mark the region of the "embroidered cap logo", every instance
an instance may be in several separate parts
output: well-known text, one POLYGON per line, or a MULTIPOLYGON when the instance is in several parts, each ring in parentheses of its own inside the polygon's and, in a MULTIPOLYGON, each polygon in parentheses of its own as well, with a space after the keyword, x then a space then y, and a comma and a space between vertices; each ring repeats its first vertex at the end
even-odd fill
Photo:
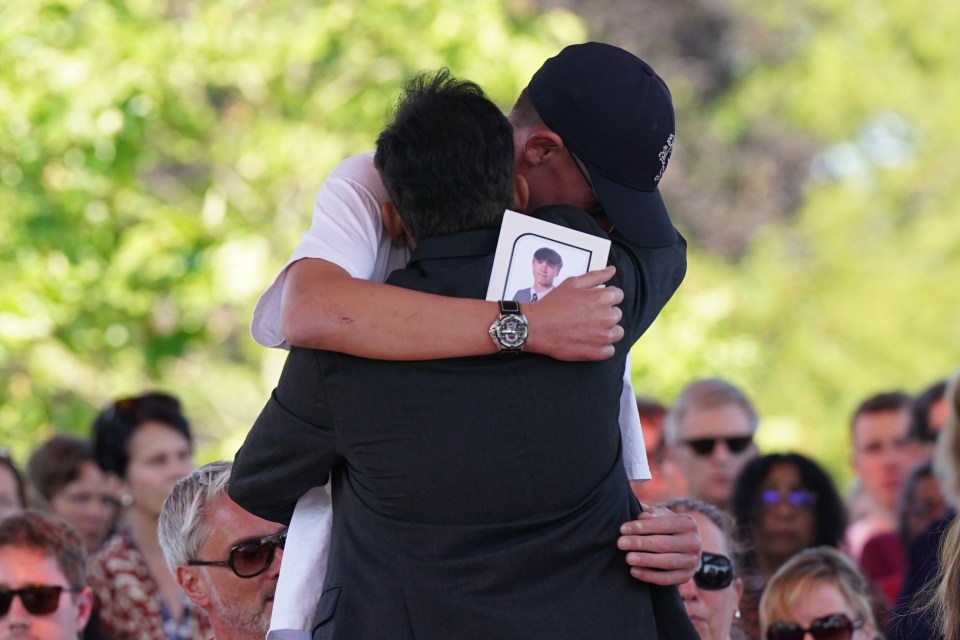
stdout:
POLYGON ((666 143, 658 155, 658 158, 660 162, 660 170, 654 178, 654 182, 659 182, 665 171, 673 150, 675 134, 670 134, 667 139, 666 143))

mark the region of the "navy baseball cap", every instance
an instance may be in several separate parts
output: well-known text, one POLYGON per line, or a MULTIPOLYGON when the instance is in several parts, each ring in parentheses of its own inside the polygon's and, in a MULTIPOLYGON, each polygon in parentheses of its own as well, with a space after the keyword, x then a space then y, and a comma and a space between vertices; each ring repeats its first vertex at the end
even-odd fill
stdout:
POLYGON ((566 47, 557 55, 547 60, 531 79, 528 91, 533 104, 544 123, 562 138, 565 145, 586 169, 592 186, 606 214, 620 231, 634 243, 651 248, 670 246, 678 238, 658 188, 672 152, 675 138, 675 121, 671 95, 665 83, 647 63, 631 53, 609 44, 590 42, 566 47))

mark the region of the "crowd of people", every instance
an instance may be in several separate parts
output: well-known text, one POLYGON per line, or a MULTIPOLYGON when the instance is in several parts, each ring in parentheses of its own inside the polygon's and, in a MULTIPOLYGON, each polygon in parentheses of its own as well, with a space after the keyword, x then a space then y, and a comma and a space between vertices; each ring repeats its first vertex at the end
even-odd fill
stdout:
MULTIPOLYGON (((856 486, 843 497, 817 461, 798 453, 760 453, 753 440, 761 422, 746 394, 726 380, 704 379, 690 383, 658 421, 643 422, 650 439, 653 482, 633 484, 638 499, 693 518, 703 547, 694 576, 678 586, 683 605, 701 638, 712 640, 744 638, 801 640, 807 630, 817 639, 957 637, 960 552, 960 523, 956 525, 960 372, 950 387, 938 382, 939 396, 886 393, 871 397, 853 411, 850 425, 856 486), (685 490, 670 495, 665 477, 685 490), (931 479, 931 485, 919 490, 919 479, 931 479)), ((0 458, 4 512, 0 529, 0 630, 28 629, 32 618, 71 630, 65 635, 35 633, 35 637, 150 639, 262 638, 267 634, 288 528, 244 511, 227 495, 232 463, 220 461, 193 470, 191 429, 176 397, 152 392, 112 402, 95 420, 89 440, 58 434, 35 448, 23 471, 8 457, 0 458)))
POLYGON ((885 392, 867 397, 850 412, 854 491, 840 491, 818 462, 799 452, 760 452, 755 437, 763 422, 747 392, 720 378, 693 379, 670 403, 634 398, 627 354, 679 286, 685 272, 685 241, 673 226, 657 188, 674 146, 673 108, 668 88, 646 63, 614 46, 589 43, 566 48, 537 71, 507 119, 474 83, 457 80, 445 70, 412 79, 372 153, 346 160, 321 190, 312 232, 257 307, 253 335, 265 346, 294 345, 275 390, 235 459, 194 468, 192 428, 176 396, 154 391, 115 400, 97 414, 87 439, 59 435, 35 447, 23 472, 9 457, 0 457, 0 638, 136 640, 255 640, 267 636, 324 639, 564 639, 642 637, 673 639, 859 640, 960 636, 960 519, 960 373, 919 393, 885 392), (482 301, 504 210, 512 207, 579 232, 613 239, 609 268, 552 285, 559 267, 542 260, 551 284, 526 301, 482 301), (378 328, 386 309, 392 314, 389 335, 378 328), (370 401, 369 388, 389 390, 370 401))

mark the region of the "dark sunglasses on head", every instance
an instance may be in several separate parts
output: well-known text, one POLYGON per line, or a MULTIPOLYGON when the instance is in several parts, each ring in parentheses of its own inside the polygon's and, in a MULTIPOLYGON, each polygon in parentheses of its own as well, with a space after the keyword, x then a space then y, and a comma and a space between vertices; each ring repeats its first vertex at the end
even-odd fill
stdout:
POLYGON ((845 614, 839 613, 815 619, 809 627, 805 629, 794 623, 778 622, 771 624, 767 631, 766 640, 802 640, 808 631, 815 640, 851 640, 854 630, 863 626, 863 620, 851 620, 845 614))
POLYGON ((726 588, 732 583, 734 576, 732 561, 724 555, 702 552, 700 563, 693 577, 695 585, 700 589, 709 590, 720 590, 726 588))
POLYGON ((814 492, 807 490, 802 490, 782 492, 772 489, 770 490, 765 490, 760 493, 760 499, 763 505, 773 506, 785 503, 798 508, 813 508, 818 503, 818 497, 814 492))
POLYGON ((188 566, 228 566, 239 578, 252 578, 266 571, 273 561, 276 548, 284 549, 287 536, 287 529, 275 534, 239 544, 230 549, 228 559, 224 561, 214 561, 188 560, 188 566))
POLYGON ((5 616, 9 613, 14 597, 19 596, 24 607, 31 615, 43 615, 55 612, 59 606, 60 595, 63 591, 76 592, 81 589, 56 585, 35 585, 14 590, 6 589, 0 589, 0 617, 5 616))
POLYGON ((742 436, 738 437, 718 438, 703 438, 693 439, 685 441, 694 451, 698 455, 703 456, 707 456, 712 454, 718 441, 724 441, 728 449, 733 453, 740 453, 746 450, 752 442, 752 436, 742 436))

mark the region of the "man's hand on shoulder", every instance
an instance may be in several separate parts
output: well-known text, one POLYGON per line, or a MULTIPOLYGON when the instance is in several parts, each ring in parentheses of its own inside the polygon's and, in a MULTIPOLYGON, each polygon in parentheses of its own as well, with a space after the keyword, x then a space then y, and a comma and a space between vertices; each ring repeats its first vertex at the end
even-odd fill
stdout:
POLYGON ((694 519, 690 515, 676 514, 662 506, 646 507, 638 519, 621 525, 620 534, 617 544, 619 549, 627 551, 626 558, 632 576, 645 582, 661 585, 679 585, 691 579, 699 563, 701 548, 701 542, 694 519))
POLYGON ((605 269, 566 279, 547 296, 537 302, 522 305, 521 310, 527 318, 530 326, 530 337, 525 350, 565 361, 594 361, 607 359, 615 354, 613 344, 622 339, 624 332, 618 323, 622 315, 618 305, 623 299, 623 291, 615 286, 597 287, 613 277, 616 268, 609 266, 605 269))

